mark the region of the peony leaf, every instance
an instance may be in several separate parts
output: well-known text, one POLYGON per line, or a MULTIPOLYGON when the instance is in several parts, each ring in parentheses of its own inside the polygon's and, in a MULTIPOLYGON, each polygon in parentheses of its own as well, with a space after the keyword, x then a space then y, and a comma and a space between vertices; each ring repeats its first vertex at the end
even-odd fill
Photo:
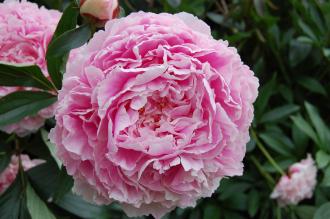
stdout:
POLYGON ((220 14, 213 12, 208 12, 207 15, 208 18, 217 24, 222 24, 224 21, 224 16, 220 14))
POLYGON ((79 197, 75 195, 70 192, 71 193, 66 194, 58 203, 57 201, 57 205, 71 213, 75 215, 79 216, 83 218, 98 218, 98 215, 100 215, 102 211, 102 208, 98 206, 89 203, 83 200, 79 197))
POLYGON ((76 28, 78 15, 79 15, 79 8, 77 4, 78 3, 72 2, 64 11, 62 16, 58 24, 53 37, 51 41, 48 46, 46 57, 47 63, 47 68, 51 78, 57 88, 60 89, 62 84, 62 75, 63 75, 65 71, 65 67, 67 59, 68 54, 65 54, 61 56, 57 57, 51 56, 53 55, 49 53, 49 47, 53 45, 53 42, 57 40, 58 38, 59 37, 67 31, 74 30, 72 29, 76 28))
POLYGON ((7 167, 10 162, 11 158, 10 154, 5 151, 1 150, 0 151, 0 173, 7 168, 7 167))
POLYGON ((12 152, 11 145, 4 141, 3 142, 1 138, 0 141, 0 173, 2 173, 4 169, 6 169, 11 160, 12 152))
MULTIPOLYGON (((57 184, 60 173, 55 162, 47 162, 36 167, 28 171, 29 181, 30 179, 31 183, 43 199, 46 199, 52 202, 54 201, 53 196, 58 186, 57 184)), ((69 192, 59 199, 55 201, 56 205, 77 216, 84 218, 98 218, 102 211, 101 207, 88 203, 81 198, 69 192)))
POLYGON ((48 65, 48 69, 56 87, 60 89, 62 85, 62 78, 65 71, 65 67, 69 54, 70 50, 77 48, 81 46, 88 41, 92 34, 89 25, 85 24, 75 29, 70 30, 64 33, 52 41, 48 47, 48 49, 46 57, 48 65))
POLYGON ((0 126, 3 126, 17 122, 27 116, 34 115, 40 110, 52 104, 56 101, 56 96, 49 93, 44 92, 24 91, 18 91, 5 96, 0 99, 0 126))
POLYGON ((251 217, 253 218, 256 214, 258 211, 260 203, 260 196, 258 192, 256 192, 258 191, 254 189, 250 191, 248 197, 248 212, 250 216, 251 217))
POLYGON ((330 166, 329 166, 325 169, 324 174, 324 176, 322 181, 321 184, 322 186, 329 187, 330 185, 330 166))
POLYGON ((312 49, 312 45, 310 44, 300 42, 297 40, 291 40, 290 45, 289 56, 289 60, 291 67, 294 67, 301 63, 305 60, 310 53, 312 49))
POLYGON ((311 92, 323 95, 323 96, 327 96, 328 95, 326 90, 320 82, 313 78, 311 77, 305 76, 298 80, 298 82, 301 86, 305 88, 311 92))
POLYGON ((15 86, 34 87, 46 90, 54 90, 54 86, 43 74, 41 70, 38 66, 34 65, 16 65, 8 63, 2 62, 0 62, 0 86, 15 86))
POLYGON ((181 2, 181 0, 167 0, 168 3, 171 7, 176 8, 180 6, 181 2))
POLYGON ((26 202, 26 196, 24 187, 24 183, 26 183, 26 178, 24 174, 23 173, 22 177, 16 177, 15 181, 11 184, 11 185, 0 197, 0 212, 1 218, 10 219, 18 219, 16 218, 25 219, 31 219, 30 215, 27 209, 26 202))
POLYGON ((64 166, 62 166, 61 169, 60 173, 58 177, 57 184, 56 182, 57 186, 55 193, 53 194, 53 198, 55 202, 57 202, 62 199, 65 194, 66 194, 72 189, 73 185, 73 178, 67 174, 67 172, 64 166))
POLYGON ((263 0, 253 0, 254 6, 257 12, 257 13, 259 16, 263 16, 264 15, 265 7, 265 1, 263 0))
POLYGON ((330 155, 321 150, 319 150, 316 154, 316 161, 319 168, 323 168, 327 166, 329 164, 330 160, 330 155))
POLYGON ((54 192, 56 188, 56 184, 57 178, 59 174, 59 170, 55 162, 47 162, 45 163, 37 166, 27 171, 27 173, 29 180, 36 190, 41 197, 45 200, 50 200, 51 202, 51 197, 54 192))
POLYGON ((49 150, 52 156, 56 162, 59 168, 61 168, 62 164, 62 163, 59 159, 56 154, 55 148, 56 146, 51 142, 50 142, 48 137, 49 133, 44 129, 41 129, 41 136, 44 143, 45 143, 49 150))
POLYGON ((300 205, 302 206, 297 206, 295 209, 296 214, 299 216, 299 219, 309 219, 313 218, 313 216, 315 212, 316 208, 314 206, 304 205, 300 205))
POLYGON ((46 205, 40 198, 36 193, 29 183, 27 185, 27 189, 26 193, 27 197, 27 207, 29 211, 32 218, 35 219, 45 219, 43 218, 52 219, 56 219, 52 212, 50 211, 46 205))
POLYGON ((320 140, 321 148, 325 150, 330 151, 330 131, 320 116, 318 111, 316 107, 307 102, 305 102, 305 106, 309 117, 311 122, 315 129, 319 139, 320 140))
POLYGON ((284 136, 283 136, 280 134, 275 133, 271 132, 264 132, 266 133, 262 133, 259 135, 261 139, 265 142, 267 146, 276 152, 284 156, 285 156, 289 157, 292 156, 292 143, 290 142, 286 142, 284 136))
POLYGON ((71 49, 77 48, 81 46, 86 43, 91 36, 91 30, 89 25, 86 24, 74 29, 66 32, 61 35, 57 38, 50 44, 48 48, 47 55, 53 57, 61 57, 69 53, 71 49))
POLYGON ((47 8, 56 9, 60 10, 61 9, 62 1, 63 0, 32 0, 32 2, 35 2, 39 4, 40 5, 47 6, 47 8))
POLYGON ((276 75, 274 75, 271 80, 262 86, 259 93, 260 93, 258 98, 255 103, 255 116, 257 120, 261 117, 265 110, 268 104, 270 98, 274 93, 276 85, 276 75))
POLYGON ((278 120, 283 119, 287 117, 291 114, 298 111, 300 108, 299 106, 292 104, 288 104, 283 106, 275 108, 268 112, 263 115, 260 120, 260 123, 271 122, 277 121, 278 120))
POLYGON ((328 203, 325 203, 318 208, 315 213, 313 219, 323 219, 330 218, 330 202, 326 202, 328 203))
POLYGON ((218 206, 211 204, 207 205, 203 210, 204 214, 203 212, 203 219, 219 219, 220 217, 220 208, 218 206))
POLYGON ((300 115, 296 115, 298 116, 291 116, 291 118, 296 126, 307 135, 312 139, 313 139, 313 141, 319 145, 319 140, 315 132, 308 122, 300 115))

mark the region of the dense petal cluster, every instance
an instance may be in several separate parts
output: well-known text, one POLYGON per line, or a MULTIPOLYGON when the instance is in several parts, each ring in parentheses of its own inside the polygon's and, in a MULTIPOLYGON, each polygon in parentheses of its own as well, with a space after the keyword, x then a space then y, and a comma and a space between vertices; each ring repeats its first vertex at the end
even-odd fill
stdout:
POLYGON ((308 154, 307 158, 297 163, 296 163, 289 167, 289 170, 287 175, 281 177, 270 197, 278 200, 279 205, 283 206, 292 204, 296 205, 297 204, 304 199, 313 197, 313 192, 317 182, 317 169, 312 158, 310 154, 308 154))
MULTIPOLYGON (((12 184, 15 179, 19 169, 19 161, 18 156, 14 155, 11 157, 11 161, 7 167, 4 171, 0 173, 0 195, 12 184)), ((23 169, 26 171, 44 162, 44 161, 39 159, 35 159, 31 160, 28 155, 20 155, 21 160, 23 169)))
POLYGON ((125 17, 108 22, 104 31, 99 31, 90 42, 79 51, 78 55, 69 62, 62 89, 59 94, 55 117, 57 122, 49 137, 57 146, 58 154, 69 172, 75 179, 74 190, 86 199, 101 204, 118 201, 129 216, 151 214, 158 218, 178 206, 183 207, 194 206, 198 198, 211 196, 223 177, 241 175, 243 171, 243 160, 249 135, 248 130, 253 117, 253 103, 257 97, 258 80, 247 66, 243 64, 235 48, 229 47, 227 42, 214 40, 207 25, 192 15, 185 13, 173 15, 138 12, 125 17))
MULTIPOLYGON (((39 8, 37 4, 32 3, 25 1, 7 0, 3 3, 0 3, 0 62, 12 64, 34 64, 38 65, 46 76, 48 76, 45 57, 47 46, 51 39, 61 15, 60 12, 53 10, 48 10, 45 8, 39 8)), ((36 115, 24 118, 23 120, 15 124, 9 125, 4 127, 0 127, 0 129, 8 133, 15 133, 20 136, 24 136, 39 129, 44 123, 45 119, 51 117, 53 114, 53 107, 41 111, 36 115)), ((0 98, 12 92, 29 89, 32 88, 12 87, 0 87, 0 98)))

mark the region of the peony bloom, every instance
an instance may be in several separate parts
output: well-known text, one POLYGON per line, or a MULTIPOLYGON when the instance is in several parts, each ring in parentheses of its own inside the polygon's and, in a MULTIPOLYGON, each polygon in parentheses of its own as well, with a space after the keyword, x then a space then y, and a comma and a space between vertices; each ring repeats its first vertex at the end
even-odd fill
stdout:
POLYGON ((58 155, 75 181, 74 190, 86 199, 99 204, 107 204, 117 200, 129 216, 134 216, 151 214, 159 218, 176 207, 194 206, 198 198, 211 196, 223 177, 241 175, 243 171, 243 160, 249 135, 248 130, 253 117, 253 104, 257 95, 258 80, 247 66, 243 64, 235 48, 229 47, 227 42, 214 40, 211 36, 210 29, 204 22, 187 13, 171 14, 157 14, 140 12, 108 22, 104 31, 99 31, 67 66, 67 73, 64 77, 63 87, 58 96, 58 104, 55 115, 57 122, 55 128, 51 130, 50 138, 57 146, 58 155))
MULTIPOLYGON (((60 12, 53 10, 48 10, 44 8, 38 8, 37 4, 24 1, 7 0, 3 3, 0 3, 0 62, 15 64, 25 64, 30 65, 34 64, 38 65, 46 76, 48 76, 45 57, 46 50, 47 46, 51 39, 54 31, 61 15, 60 12)), ((24 118, 22 121, 4 127, 0 127, 0 130, 10 133, 15 133, 20 136, 24 136, 30 133, 37 131, 44 123, 45 119, 53 116, 53 107, 42 110, 36 115, 24 118)), ((31 90, 31 88, 15 87, 0 87, 0 97, 19 90, 31 90)))
POLYGON ((271 197, 272 198, 277 200, 280 206, 284 206, 287 205, 292 204, 296 205, 297 204, 304 199, 313 197, 313 192, 317 182, 316 178, 317 176, 317 169, 312 158, 310 154, 308 154, 307 158, 301 161, 290 166, 289 170, 288 175, 282 176, 272 192, 271 197))
MULTIPOLYGON (((14 181, 18 172, 19 168, 19 161, 17 156, 13 155, 11 158, 11 161, 6 169, 1 173, 0 174, 0 195, 5 192, 5 191, 14 181)), ((42 163, 45 161, 37 159, 31 160, 28 155, 20 155, 22 163, 23 169, 26 171, 42 163)))
POLYGON ((80 11, 81 15, 91 18, 96 22, 98 26, 104 26, 105 22, 112 19, 116 18, 119 14, 120 11, 119 4, 118 0, 80 0, 80 11))

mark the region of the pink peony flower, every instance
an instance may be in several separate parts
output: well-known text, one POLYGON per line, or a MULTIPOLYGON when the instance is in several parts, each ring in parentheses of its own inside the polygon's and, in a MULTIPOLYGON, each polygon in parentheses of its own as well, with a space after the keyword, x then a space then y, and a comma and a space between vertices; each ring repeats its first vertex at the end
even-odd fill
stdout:
MULTIPOLYGON (((60 12, 53 10, 48 10, 44 8, 38 8, 37 4, 24 1, 7 0, 3 3, 0 3, 0 62, 15 64, 34 64, 38 65, 46 76, 48 76, 45 57, 47 46, 51 39, 61 15, 60 12)), ((24 118, 23 121, 0 128, 0 130, 10 133, 15 133, 20 136, 24 136, 30 133, 37 131, 44 123, 45 119, 53 116, 53 106, 49 108, 41 111, 36 115, 24 118)), ((31 88, 13 87, 0 87, 0 97, 19 90, 31 90, 31 88)))
POLYGON ((243 171, 243 160, 249 135, 248 130, 253 117, 253 104, 257 95, 258 80, 247 66, 243 64, 235 48, 229 47, 227 42, 214 40, 211 36, 210 29, 204 22, 187 13, 173 15, 138 12, 125 17, 108 22, 104 31, 99 31, 68 65, 62 88, 58 97, 58 104, 55 115, 57 122, 56 127, 50 131, 50 139, 57 145, 58 155, 75 181, 74 190, 88 200, 100 204, 106 204, 116 201, 122 204, 124 211, 130 216, 134 216, 151 214, 158 218, 176 207, 194 206, 198 198, 211 196, 223 177, 241 175, 243 171))
POLYGON ((317 182, 316 178, 317 176, 317 169, 312 158, 310 154, 308 154, 307 158, 301 161, 290 166, 289 170, 288 175, 282 176, 272 192, 271 197, 272 198, 277 200, 280 206, 284 206, 287 205, 292 204, 296 205, 297 204, 304 199, 313 197, 313 192, 317 182))
POLYGON ((98 26, 104 26, 105 22, 109 20, 113 19, 117 17, 120 11, 119 4, 118 0, 80 0, 80 11, 81 15, 91 18, 96 22, 98 26))
MULTIPOLYGON (((0 174, 0 195, 5 192, 5 191, 14 181, 18 172, 19 168, 19 161, 17 156, 13 155, 11 158, 11 161, 6 169, 1 173, 0 174)), ((22 163, 23 169, 26 171, 36 166, 45 162, 44 160, 36 159, 31 160, 28 155, 20 155, 22 163)))

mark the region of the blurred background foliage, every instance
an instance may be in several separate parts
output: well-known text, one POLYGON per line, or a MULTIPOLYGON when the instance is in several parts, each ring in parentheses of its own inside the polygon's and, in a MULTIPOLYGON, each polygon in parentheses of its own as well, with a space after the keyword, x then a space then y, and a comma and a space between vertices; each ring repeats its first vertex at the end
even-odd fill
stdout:
MULTIPOLYGON (((230 45, 237 48, 244 62, 252 68, 260 81, 259 97, 255 105, 255 117, 251 130, 251 140, 247 146, 247 155, 245 159, 245 171, 243 176, 222 180, 217 192, 211 197, 201 200, 195 208, 177 209, 164 218, 170 219, 174 218, 205 219, 325 219, 330 218, 330 131, 327 125, 330 121, 330 103, 329 99, 330 87, 330 1, 325 0, 161 0, 121 0, 120 3, 126 14, 141 10, 145 11, 174 13, 184 11, 194 14, 210 25, 214 38, 228 40, 230 45), (318 168, 318 184, 312 199, 303 201, 299 205, 279 208, 276 202, 269 198, 275 183, 281 176, 265 156, 270 155, 284 172, 290 164, 306 157, 309 152, 316 159, 318 168), (269 152, 263 153, 263 148, 269 152)), ((26 205, 35 201, 45 214, 38 218, 52 218, 55 216, 46 214, 49 208, 57 218, 95 218, 100 219, 127 218, 116 204, 99 207, 85 202, 70 192, 73 183, 71 177, 67 176, 65 169, 60 167, 52 155, 53 147, 47 139, 47 132, 54 125, 54 121, 49 120, 45 128, 37 134, 24 139, 24 152, 49 161, 21 175, 24 180, 17 180, 0 199, 0 218, 7 218, 8 212, 17 211, 17 218, 31 218, 25 215, 26 205), (19 195, 22 181, 28 192, 26 197, 19 195)), ((14 139, 2 133, 0 137, 0 171, 9 163, 9 146, 14 139)), ((53 0, 33 0, 41 5, 61 10, 66 7, 69 1, 53 0)))

